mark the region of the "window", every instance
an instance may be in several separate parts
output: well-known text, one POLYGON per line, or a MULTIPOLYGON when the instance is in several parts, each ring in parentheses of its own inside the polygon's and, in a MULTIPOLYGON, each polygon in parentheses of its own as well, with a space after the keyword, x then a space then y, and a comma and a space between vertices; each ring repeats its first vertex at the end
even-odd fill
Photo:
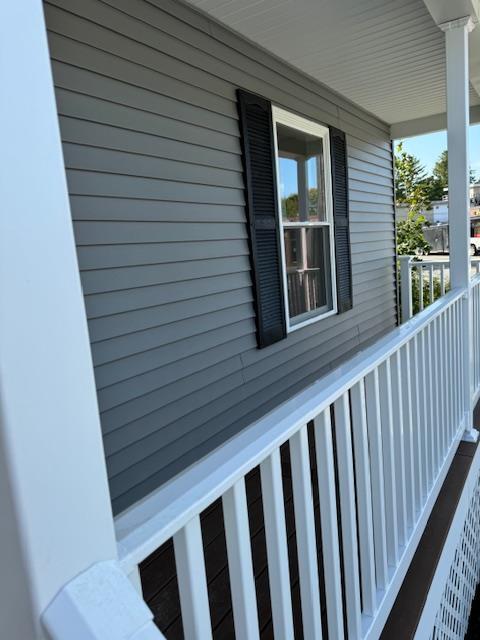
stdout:
POLYGON ((285 295, 287 330, 293 330, 336 312, 334 236, 329 139, 329 132, 327 128, 278 108, 272 107, 276 153, 280 228, 285 295))

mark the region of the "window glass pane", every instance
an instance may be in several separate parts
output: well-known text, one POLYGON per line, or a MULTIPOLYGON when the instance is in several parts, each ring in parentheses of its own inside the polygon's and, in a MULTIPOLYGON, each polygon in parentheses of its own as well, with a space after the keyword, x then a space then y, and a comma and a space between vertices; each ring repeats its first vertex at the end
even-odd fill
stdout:
POLYGON ((277 136, 279 163, 279 177, 282 215, 284 222, 315 221, 326 221, 324 173, 323 169, 323 140, 315 136, 277 123, 277 136))
POLYGON ((332 309, 332 295, 330 273, 330 248, 329 227, 324 226, 320 227, 288 227, 284 229, 284 238, 289 310, 290 319, 300 323, 310 316, 318 314, 319 309, 323 312, 332 309))
POLYGON ((298 184, 297 161, 291 158, 279 157, 280 173, 280 189, 281 199, 282 217, 284 221, 289 221, 294 222, 299 220, 298 191, 298 184))
POLYGON ((307 178, 308 200, 308 217, 310 221, 321 221, 325 220, 325 208, 323 182, 323 160, 320 155, 316 155, 307 159, 307 178))

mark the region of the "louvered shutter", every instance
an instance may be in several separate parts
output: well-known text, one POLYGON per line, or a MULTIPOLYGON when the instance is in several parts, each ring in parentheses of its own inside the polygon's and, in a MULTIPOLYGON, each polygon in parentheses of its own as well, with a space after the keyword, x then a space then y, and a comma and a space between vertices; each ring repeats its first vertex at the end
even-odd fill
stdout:
POLYGON ((249 230, 250 250, 254 289, 258 348, 263 348, 283 339, 286 335, 283 282, 281 264, 280 233, 278 215, 278 199, 275 160, 271 103, 261 97, 238 89, 237 94, 241 132, 249 230))
POLYGON ((338 313, 342 313, 352 308, 353 301, 352 290, 351 255, 349 225, 348 176, 347 161, 347 149, 345 133, 331 126, 330 131, 330 143, 332 174, 332 182, 334 222, 337 297, 338 313))

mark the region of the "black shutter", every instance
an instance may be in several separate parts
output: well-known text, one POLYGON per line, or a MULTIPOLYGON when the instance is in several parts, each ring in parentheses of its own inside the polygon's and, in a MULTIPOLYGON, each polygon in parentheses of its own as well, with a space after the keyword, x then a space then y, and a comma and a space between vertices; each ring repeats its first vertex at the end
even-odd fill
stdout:
POLYGON ((332 172, 332 183, 334 218, 334 226, 336 269, 337 299, 338 313, 342 313, 352 308, 352 287, 351 256, 349 226, 348 170, 347 165, 347 149, 345 133, 330 126, 330 145, 332 172))
POLYGON ((286 336, 285 314, 278 213, 278 202, 271 103, 259 96, 238 89, 237 94, 241 131, 249 229, 250 252, 253 275, 258 346, 262 348, 277 342, 286 336))

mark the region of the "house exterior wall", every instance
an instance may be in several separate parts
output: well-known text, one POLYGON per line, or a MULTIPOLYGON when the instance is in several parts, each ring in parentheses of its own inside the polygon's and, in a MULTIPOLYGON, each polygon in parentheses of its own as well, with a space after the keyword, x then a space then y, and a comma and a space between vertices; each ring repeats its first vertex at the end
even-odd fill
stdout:
POLYGON ((167 0, 51 0, 45 9, 66 167, 92 350, 113 507, 119 512, 392 327, 396 324, 394 213, 391 147, 388 126, 270 55, 180 3, 167 0), (260 351, 256 345, 239 130, 235 92, 238 87, 261 94, 279 106, 346 132, 349 158, 350 218, 354 302, 352 311, 319 321, 292 333, 285 340, 260 351))

